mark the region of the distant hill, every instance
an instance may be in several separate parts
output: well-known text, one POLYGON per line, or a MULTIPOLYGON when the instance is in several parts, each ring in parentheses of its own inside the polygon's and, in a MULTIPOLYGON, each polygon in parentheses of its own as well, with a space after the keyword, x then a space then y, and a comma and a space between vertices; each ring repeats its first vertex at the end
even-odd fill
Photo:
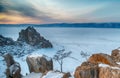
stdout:
POLYGON ((56 23, 52 24, 0 24, 0 27, 4 26, 5 28, 5 26, 8 27, 17 27, 15 26, 20 27, 29 26, 42 27, 76 27, 74 28, 78 27, 79 29, 79 27, 86 28, 120 28, 120 23, 56 23))

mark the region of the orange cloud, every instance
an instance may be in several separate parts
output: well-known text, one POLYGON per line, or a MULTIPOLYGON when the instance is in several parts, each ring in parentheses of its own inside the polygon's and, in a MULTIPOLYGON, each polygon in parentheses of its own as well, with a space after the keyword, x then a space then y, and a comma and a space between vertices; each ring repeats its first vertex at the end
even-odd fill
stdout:
POLYGON ((0 13, 0 24, 18 24, 23 23, 21 24, 28 23, 32 23, 30 24, 35 23, 43 23, 43 21, 33 18, 23 16, 17 15, 10 15, 2 13, 0 13))

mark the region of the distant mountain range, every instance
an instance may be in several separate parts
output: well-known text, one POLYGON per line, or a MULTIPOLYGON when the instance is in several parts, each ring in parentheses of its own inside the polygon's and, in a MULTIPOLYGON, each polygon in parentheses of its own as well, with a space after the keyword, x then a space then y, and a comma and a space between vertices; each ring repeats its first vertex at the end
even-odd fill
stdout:
POLYGON ((8 27, 17 27, 15 26, 20 27, 28 26, 39 27, 75 27, 76 29, 76 27, 80 28, 78 27, 82 28, 80 27, 85 28, 120 28, 120 23, 55 23, 51 24, 0 24, 0 27, 4 26, 5 28, 5 26, 8 27))

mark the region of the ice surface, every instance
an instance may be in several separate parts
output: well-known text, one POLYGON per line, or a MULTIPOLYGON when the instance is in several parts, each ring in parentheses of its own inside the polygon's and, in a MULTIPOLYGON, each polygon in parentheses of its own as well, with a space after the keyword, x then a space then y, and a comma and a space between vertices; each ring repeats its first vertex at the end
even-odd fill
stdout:
POLYGON ((5 71, 7 67, 5 62, 3 58, 3 57, 0 56, 0 78, 6 78, 5 73, 5 71))
POLYGON ((63 74, 59 72, 49 71, 46 75, 41 78, 62 78, 63 76, 63 74))
POLYGON ((40 73, 35 73, 33 72, 28 75, 21 78, 39 78, 43 75, 40 73))

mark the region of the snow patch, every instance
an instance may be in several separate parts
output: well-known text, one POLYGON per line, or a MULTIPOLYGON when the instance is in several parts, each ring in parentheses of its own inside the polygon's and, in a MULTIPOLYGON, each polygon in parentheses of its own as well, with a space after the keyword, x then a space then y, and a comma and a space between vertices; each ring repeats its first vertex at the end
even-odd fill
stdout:
POLYGON ((41 58, 42 57, 46 58, 47 61, 50 61, 51 59, 51 58, 43 54, 37 53, 33 53, 29 55, 28 56, 28 57, 37 59, 39 56, 41 58))
POLYGON ((120 68, 119 67, 115 67, 104 64, 99 64, 99 67, 108 67, 113 69, 117 69, 120 70, 120 68))
POLYGON ((21 78, 39 78, 43 75, 40 73, 35 73, 33 72, 28 75, 21 78))
POLYGON ((59 72, 49 71, 46 75, 41 78, 62 78, 64 74, 59 72))
POLYGON ((120 65, 120 62, 116 62, 116 63, 120 65))
POLYGON ((14 63, 16 64, 11 65, 9 69, 10 69, 10 74, 12 74, 10 75, 15 74, 16 71, 18 71, 20 66, 19 63, 14 63))
POLYGON ((31 53, 28 57, 32 58, 35 57, 33 58, 43 57, 43 55, 41 54, 34 53, 32 55, 31 53))

